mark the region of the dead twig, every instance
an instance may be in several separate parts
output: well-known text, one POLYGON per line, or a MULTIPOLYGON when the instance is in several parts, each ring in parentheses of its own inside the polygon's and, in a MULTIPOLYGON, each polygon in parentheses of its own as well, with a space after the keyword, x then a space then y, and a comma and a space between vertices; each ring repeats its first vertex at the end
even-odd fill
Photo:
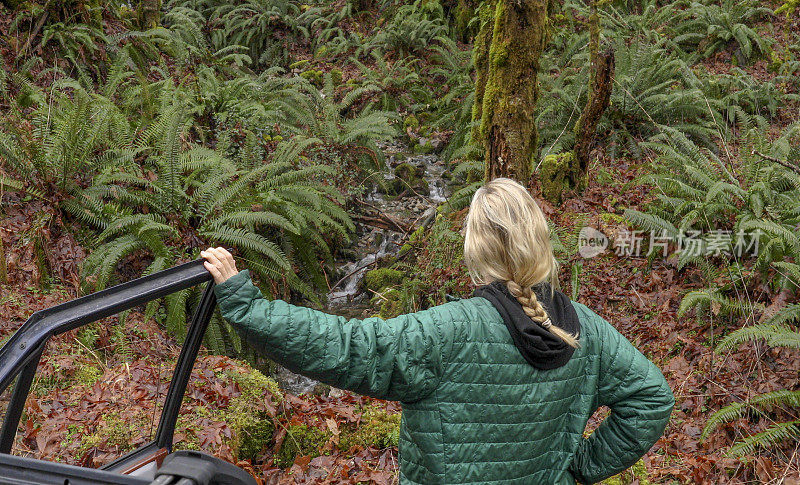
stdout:
POLYGON ((776 163, 793 171, 800 174, 800 166, 791 164, 791 163, 779 159, 762 153, 759 151, 754 149, 751 153, 757 155, 763 159, 769 161, 776 163))

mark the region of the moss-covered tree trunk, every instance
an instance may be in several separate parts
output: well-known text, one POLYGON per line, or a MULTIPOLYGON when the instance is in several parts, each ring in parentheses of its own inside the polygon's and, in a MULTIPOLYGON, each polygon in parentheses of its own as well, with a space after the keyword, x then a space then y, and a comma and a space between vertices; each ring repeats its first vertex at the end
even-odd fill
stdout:
POLYGON ((615 65, 613 48, 609 45, 600 52, 600 25, 596 2, 593 2, 589 24, 590 30, 590 71, 587 102, 575 127, 576 141, 574 149, 575 161, 580 176, 584 176, 588 167, 590 148, 594 142, 597 125, 602 115, 608 107, 612 90, 615 65))
POLYGON ((575 144, 572 151, 546 157, 541 166, 540 175, 543 196, 553 202, 560 202, 565 192, 572 191, 581 191, 585 185, 590 152, 595 140, 597 123, 609 105, 613 84, 615 66, 613 49, 607 45, 601 52, 600 45, 600 23, 598 11, 598 0, 591 3, 591 11, 588 23, 590 34, 589 46, 590 60, 590 71, 588 79, 588 98, 583 110, 574 128, 575 136, 575 144))
POLYGON ((140 28, 144 30, 156 27, 160 24, 162 2, 159 0, 141 0, 137 9, 137 15, 140 28))
POLYGON ((488 1, 482 4, 479 10, 480 25, 481 25, 479 32, 475 39, 473 47, 473 61, 476 71, 475 96, 472 111, 472 118, 473 124, 471 130, 471 139, 474 144, 480 146, 484 146, 484 141, 481 136, 480 124, 483 108, 483 98, 488 74, 489 58, 489 50, 492 39, 492 34, 494 27, 493 17, 494 11, 494 5, 488 1))
POLYGON ((484 24, 476 42, 476 114, 480 112, 480 122, 475 139, 483 144, 485 156, 485 178, 509 177, 527 185, 531 175, 531 167, 537 151, 537 132, 535 124, 535 109, 538 96, 537 83, 539 59, 547 40, 547 0, 495 0, 493 22, 484 24), (486 31, 491 26, 491 33, 486 31), (480 51, 488 47, 488 51, 480 51))

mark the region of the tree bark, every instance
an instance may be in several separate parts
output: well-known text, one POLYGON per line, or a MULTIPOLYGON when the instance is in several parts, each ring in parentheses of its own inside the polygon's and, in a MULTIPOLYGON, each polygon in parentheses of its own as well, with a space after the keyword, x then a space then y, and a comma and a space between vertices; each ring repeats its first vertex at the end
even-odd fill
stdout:
POLYGON ((474 145, 484 146, 485 141, 481 136, 480 125, 483 109, 483 100, 489 68, 489 49, 492 39, 492 35, 494 27, 493 17, 494 7, 491 2, 484 2, 479 9, 479 15, 481 27, 474 43, 473 50, 473 62, 476 70, 475 97, 472 109, 472 115, 471 140, 474 145))
POLYGON ((160 0, 140 0, 137 14, 141 29, 145 30, 156 27, 160 24, 162 1, 160 0))
POLYGON ((590 59, 590 72, 588 78, 588 99, 574 128, 575 143, 571 152, 549 155, 543 160, 539 174, 543 196, 553 203, 560 203, 565 192, 582 190, 586 182, 586 175, 590 159, 589 155, 595 140, 597 124, 609 105, 613 84, 615 67, 614 50, 609 46, 600 52, 600 24, 596 0, 591 3, 591 12, 588 22, 590 33, 589 47, 590 59))
MULTIPOLYGON (((574 150, 579 176, 585 176, 589 160, 589 152, 595 140, 596 127, 602 115, 608 107, 612 90, 615 66, 614 53, 613 48, 609 45, 600 53, 600 32, 599 17, 595 3, 593 1, 589 20, 590 36, 590 71, 587 102, 575 127, 576 140, 574 150)), ((576 180, 576 186, 580 182, 576 180)))
POLYGON ((485 177, 486 181, 499 177, 510 177, 528 186, 531 174, 531 167, 537 151, 538 135, 535 124, 535 108, 538 97, 537 78, 540 57, 547 40, 547 0, 496 0, 491 34, 485 31, 489 25, 484 26, 476 42, 476 87, 475 114, 480 111, 480 124, 474 137, 483 144, 485 156, 485 177), (483 43, 488 44, 488 52, 482 51, 483 43))

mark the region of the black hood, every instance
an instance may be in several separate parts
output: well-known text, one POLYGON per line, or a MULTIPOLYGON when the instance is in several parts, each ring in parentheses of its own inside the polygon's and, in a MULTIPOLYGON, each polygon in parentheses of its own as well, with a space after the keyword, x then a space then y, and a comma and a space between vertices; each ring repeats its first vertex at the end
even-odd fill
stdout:
MULTIPOLYGON (((517 347, 527 362, 538 369, 547 370, 561 367, 569 361, 575 349, 533 320, 525 314, 520 303, 509 291, 504 282, 496 281, 475 289, 472 295, 485 298, 493 304, 502 317, 517 347)), ((580 325, 577 314, 569 299, 562 293, 556 290, 552 292, 549 284, 543 283, 534 287, 534 292, 546 311, 552 323, 572 334, 580 335, 580 325)))

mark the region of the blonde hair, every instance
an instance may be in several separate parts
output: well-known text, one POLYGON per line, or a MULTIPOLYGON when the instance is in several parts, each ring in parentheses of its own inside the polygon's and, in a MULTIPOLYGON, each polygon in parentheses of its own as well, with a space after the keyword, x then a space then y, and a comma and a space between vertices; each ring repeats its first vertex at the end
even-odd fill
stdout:
POLYGON ((485 184, 474 194, 467 217, 464 250, 464 259, 474 284, 481 285, 500 280, 505 283, 509 291, 520 303, 528 316, 572 347, 578 347, 577 337, 552 323, 546 311, 531 287, 546 280, 553 284, 557 275, 557 263, 553 255, 547 222, 539 206, 523 186, 509 178, 497 178, 485 184))

